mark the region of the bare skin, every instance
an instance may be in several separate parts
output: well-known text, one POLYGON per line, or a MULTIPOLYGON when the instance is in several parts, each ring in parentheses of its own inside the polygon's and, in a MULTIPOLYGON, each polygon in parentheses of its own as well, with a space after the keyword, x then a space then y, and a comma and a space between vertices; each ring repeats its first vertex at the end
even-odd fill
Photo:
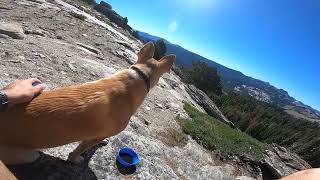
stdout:
POLYGON ((23 80, 19 80, 15 82, 10 84, 1 90, 3 92, 7 95, 9 102, 9 106, 11 106, 11 107, 17 104, 23 103, 31 101, 34 97, 36 95, 42 92, 45 88, 44 84, 39 80, 35 78, 30 78, 32 79, 23 80), (33 86, 33 84, 38 84, 35 86, 33 86))
POLYGON ((17 180, 17 179, 6 167, 2 162, 1 160, 0 162, 0 179, 3 180, 17 180))
MULTIPOLYGON (((1 91, 5 93, 8 98, 10 108, 11 107, 17 104, 31 101, 34 97, 36 95, 40 93, 44 90, 45 87, 40 80, 33 78, 31 79, 23 80, 19 80, 15 82, 10 84, 3 89, 1 91), (34 82, 35 83, 39 84, 37 86, 33 86, 34 82)), ((16 178, 6 167, 0 159, 0 179, 15 180, 16 180, 16 178)))
POLYGON ((282 180, 316 180, 320 179, 320 168, 315 168, 317 169, 310 169, 297 172, 290 175, 286 177, 281 179, 282 180))

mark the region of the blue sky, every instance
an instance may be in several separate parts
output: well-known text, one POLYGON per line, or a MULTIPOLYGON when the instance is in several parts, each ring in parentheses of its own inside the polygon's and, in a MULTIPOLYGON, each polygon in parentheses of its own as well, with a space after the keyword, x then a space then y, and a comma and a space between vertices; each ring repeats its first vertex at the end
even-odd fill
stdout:
POLYGON ((279 88, 287 90, 291 96, 315 108, 320 110, 320 0, 266 0, 262 1, 252 0, 136 0, 107 0, 121 16, 128 16, 129 24, 134 28, 161 37, 226 66, 240 71, 249 76, 269 82, 279 88))

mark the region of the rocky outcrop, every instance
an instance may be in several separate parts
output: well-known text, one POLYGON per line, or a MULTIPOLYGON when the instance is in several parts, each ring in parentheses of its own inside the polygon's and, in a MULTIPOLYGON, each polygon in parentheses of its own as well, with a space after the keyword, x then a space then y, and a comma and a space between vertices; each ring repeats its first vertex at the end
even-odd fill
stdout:
POLYGON ((295 172, 311 168, 311 166, 306 162, 300 158, 297 154, 289 152, 286 148, 280 146, 275 144, 272 144, 272 149, 271 151, 267 150, 263 160, 262 165, 264 166, 278 178, 281 178, 289 175, 295 172))
POLYGON ((209 97, 202 91, 196 88, 195 86, 187 84, 186 87, 187 92, 189 93, 193 100, 197 102, 209 115, 214 117, 217 118, 224 123, 230 125, 228 126, 234 127, 234 124, 225 117, 219 109, 209 97))
POLYGON ((24 33, 23 29, 21 25, 15 22, 0 22, 0 35, 2 34, 10 37, 16 39, 24 39, 24 33))
POLYGON ((182 79, 184 79, 185 78, 180 68, 174 64, 172 67, 172 69, 175 73, 175 74, 181 78, 182 79))
POLYGON ((120 27, 124 28, 125 29, 129 29, 131 30, 130 26, 127 25, 128 21, 127 17, 124 17, 124 18, 117 13, 113 10, 111 5, 103 1, 101 1, 100 4, 96 5, 95 9, 102 14, 109 18, 109 19, 120 27))

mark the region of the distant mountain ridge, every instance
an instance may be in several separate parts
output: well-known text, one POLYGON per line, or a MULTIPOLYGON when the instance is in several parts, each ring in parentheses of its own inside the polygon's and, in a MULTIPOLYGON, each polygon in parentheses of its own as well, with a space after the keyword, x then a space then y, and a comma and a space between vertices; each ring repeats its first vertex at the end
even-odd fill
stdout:
MULTIPOLYGON (((167 47, 167 54, 177 54, 177 59, 176 64, 179 66, 190 67, 193 60, 197 60, 202 61, 206 63, 210 66, 216 67, 218 71, 221 76, 224 88, 228 90, 234 90, 238 92, 243 94, 252 96, 259 100, 276 105, 285 109, 286 112, 298 118, 303 118, 311 121, 315 121, 320 122, 320 112, 317 110, 307 105, 306 105, 292 97, 285 90, 276 88, 269 83, 247 76, 240 72, 226 67, 211 60, 185 49, 179 45, 173 44, 168 41, 164 39, 167 47)), ((139 32, 140 39, 144 41, 156 41, 164 38, 157 37, 144 32, 139 32)))

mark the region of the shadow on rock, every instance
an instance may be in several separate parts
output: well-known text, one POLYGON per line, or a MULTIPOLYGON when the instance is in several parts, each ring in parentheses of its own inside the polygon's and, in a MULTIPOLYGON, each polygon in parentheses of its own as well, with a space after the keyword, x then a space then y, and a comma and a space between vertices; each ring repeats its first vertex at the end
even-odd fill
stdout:
POLYGON ((82 154, 85 160, 83 163, 77 165, 65 160, 45 154, 41 152, 39 159, 34 162, 29 164, 17 165, 8 166, 12 173, 20 180, 53 180, 57 179, 80 180, 78 179, 87 180, 96 180, 97 178, 95 174, 88 165, 91 158, 94 154, 97 149, 108 144, 104 142, 99 144, 82 154))
POLYGON ((135 165, 127 167, 123 166, 118 162, 116 162, 116 165, 119 172, 123 175, 131 175, 135 173, 137 168, 135 165))

